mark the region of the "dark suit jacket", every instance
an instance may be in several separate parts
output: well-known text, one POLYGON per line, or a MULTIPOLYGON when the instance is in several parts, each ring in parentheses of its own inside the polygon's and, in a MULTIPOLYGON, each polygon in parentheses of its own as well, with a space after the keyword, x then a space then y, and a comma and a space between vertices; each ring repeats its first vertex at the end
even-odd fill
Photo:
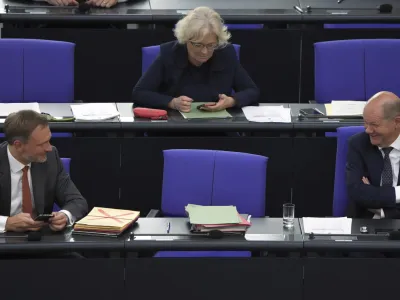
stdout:
MULTIPOLYGON (((53 204, 56 203, 62 209, 69 211, 77 221, 86 215, 88 211, 88 206, 86 201, 82 196, 64 169, 57 150, 54 146, 52 151, 47 154, 47 161, 43 163, 31 163, 31 170, 32 185, 35 205, 35 210, 37 214, 50 214, 53 210, 53 204)), ((11 194, 11 174, 7 151, 8 142, 4 142, 0 144, 0 215, 6 216, 10 216, 11 194)))
MULTIPOLYGON (((346 170, 347 189, 349 198, 348 213, 348 217, 361 218, 372 218, 373 214, 367 209, 375 209, 384 208, 385 218, 398 218, 399 214, 397 209, 395 191, 394 187, 384 187, 380 186, 381 180, 381 175, 383 168, 383 156, 378 147, 371 144, 368 134, 363 132, 350 137, 348 145, 348 152, 346 170), (367 185, 362 182, 362 177, 367 177, 371 185, 367 185)), ((400 184, 400 179, 398 184, 400 184)))
MULTIPOLYGON (((168 104, 173 98, 186 95, 179 95, 177 90, 185 70, 189 63, 186 45, 182 45, 175 41, 160 45, 160 54, 152 64, 147 71, 140 79, 133 90, 132 98, 135 105, 145 107, 166 109, 168 104)), ((208 83, 209 90, 216 91, 217 96, 220 94, 232 95, 232 89, 236 90, 233 97, 236 101, 238 107, 258 104, 259 91, 257 87, 238 61, 234 47, 229 44, 225 47, 214 51, 210 64, 208 83)), ((204 99, 204 88, 198 88, 193 98, 194 102, 204 102, 215 101, 218 99, 204 99)))

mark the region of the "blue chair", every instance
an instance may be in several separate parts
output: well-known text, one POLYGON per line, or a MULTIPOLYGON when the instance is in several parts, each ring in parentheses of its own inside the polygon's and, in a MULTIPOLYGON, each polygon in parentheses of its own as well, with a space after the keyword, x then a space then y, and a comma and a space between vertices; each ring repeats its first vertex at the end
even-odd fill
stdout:
MULTIPOLYGON (((184 208, 188 203, 202 205, 235 205, 240 213, 250 214, 254 217, 260 217, 265 216, 265 196, 267 165, 268 158, 263 156, 236 152, 209 150, 202 150, 174 149, 172 150, 164 150, 164 167, 162 193, 162 203, 161 208, 163 216, 176 217, 186 217, 184 208)), ((248 257, 252 255, 250 251, 160 251, 154 257, 224 257, 228 256, 241 257, 248 257)))
POLYGON ((361 39, 357 40, 342 40, 314 43, 315 53, 315 99, 317 103, 328 103, 334 100, 356 100, 365 101, 378 92, 384 90, 391 91, 396 94, 400 93, 400 81, 398 76, 393 76, 400 67, 400 39, 361 39))
MULTIPOLYGON (((156 45, 152 46, 142 47, 142 74, 144 74, 153 62, 157 57, 160 51, 160 45, 156 45)), ((238 59, 240 58, 240 45, 236 44, 233 44, 234 48, 235 48, 238 59)))
POLYGON ((362 132, 366 129, 362 126, 352 126, 348 127, 341 127, 337 129, 337 151, 336 155, 335 178, 334 185, 333 208, 333 217, 342 217, 346 216, 346 214, 348 199, 346 183, 346 166, 348 147, 348 139, 355 134, 362 132))
POLYGON ((0 39, 0 82, 0 102, 30 102, 51 103, 58 102, 62 103, 74 101, 74 54, 75 44, 68 42, 33 39, 0 39))
MULTIPOLYGON (((66 173, 70 174, 70 163, 71 159, 69 158, 60 158, 62 162, 64 169, 66 173)), ((53 211, 59 211, 60 209, 58 205, 56 204, 54 204, 53 209, 53 211)))
MULTIPOLYGON (((0 102, 6 103, 17 102, 21 103, 28 102, 51 103, 70 103, 74 101, 74 58, 75 44, 68 42, 34 39, 0 39, 0 102)), ((54 133, 53 137, 70 137, 71 133, 54 133)))
POLYGON ((361 23, 359 24, 355 23, 353 24, 324 24, 324 29, 396 29, 400 28, 400 24, 365 24, 361 23))
POLYGON ((254 30, 263 29, 264 27, 264 25, 262 24, 226 24, 227 28, 230 30, 254 30))

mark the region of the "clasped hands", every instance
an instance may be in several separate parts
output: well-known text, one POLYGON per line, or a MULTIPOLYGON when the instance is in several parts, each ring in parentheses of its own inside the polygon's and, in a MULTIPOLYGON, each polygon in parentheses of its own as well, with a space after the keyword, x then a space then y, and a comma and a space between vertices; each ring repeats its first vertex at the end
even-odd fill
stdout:
MULTIPOLYGON (((231 97, 225 95, 225 94, 221 94, 219 95, 219 99, 217 102, 213 102, 207 103, 201 109, 205 111, 219 111, 232 107, 236 104, 234 99, 231 97)), ((190 112, 191 110, 191 104, 194 100, 186 96, 181 96, 176 98, 175 98, 170 102, 168 106, 173 109, 175 109, 182 112, 190 112)))
POLYGON ((5 229, 7 231, 19 232, 32 231, 38 231, 47 224, 48 224, 51 230, 55 231, 59 231, 63 230, 66 226, 68 221, 68 217, 62 212, 53 212, 53 216, 49 219, 48 223, 41 221, 35 221, 30 214, 26 213, 21 213, 7 218, 5 229))
MULTIPOLYGON (((117 4, 118 0, 89 0, 85 2, 88 4, 96 7, 100 7, 109 8, 117 4)), ((74 0, 45 0, 50 4, 56 6, 78 6, 78 1, 74 0)))

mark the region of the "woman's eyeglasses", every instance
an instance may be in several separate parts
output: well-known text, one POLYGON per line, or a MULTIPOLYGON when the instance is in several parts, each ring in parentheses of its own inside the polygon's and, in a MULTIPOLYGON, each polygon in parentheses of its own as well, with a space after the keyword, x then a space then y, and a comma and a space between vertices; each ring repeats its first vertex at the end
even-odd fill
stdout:
POLYGON ((190 42, 194 48, 201 50, 204 48, 207 48, 208 51, 211 51, 215 50, 218 46, 218 44, 216 43, 209 44, 205 45, 201 43, 197 43, 190 41, 190 42))

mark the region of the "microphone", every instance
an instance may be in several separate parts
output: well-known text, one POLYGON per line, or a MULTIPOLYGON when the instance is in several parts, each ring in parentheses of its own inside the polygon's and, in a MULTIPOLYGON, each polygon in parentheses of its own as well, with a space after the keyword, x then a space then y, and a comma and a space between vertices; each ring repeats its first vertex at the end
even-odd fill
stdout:
POLYGON ((382 4, 377 7, 377 8, 380 13, 391 13, 393 9, 393 6, 390 4, 382 4))
POLYGON ((0 238, 9 239, 25 239, 28 241, 41 241, 42 237, 42 232, 40 231, 31 231, 26 234, 22 235, 12 235, 4 234, 6 235, 1 235, 0 238))
POLYGON ((41 241, 42 237, 42 232, 40 231, 32 231, 28 233, 27 238, 28 241, 41 241))

